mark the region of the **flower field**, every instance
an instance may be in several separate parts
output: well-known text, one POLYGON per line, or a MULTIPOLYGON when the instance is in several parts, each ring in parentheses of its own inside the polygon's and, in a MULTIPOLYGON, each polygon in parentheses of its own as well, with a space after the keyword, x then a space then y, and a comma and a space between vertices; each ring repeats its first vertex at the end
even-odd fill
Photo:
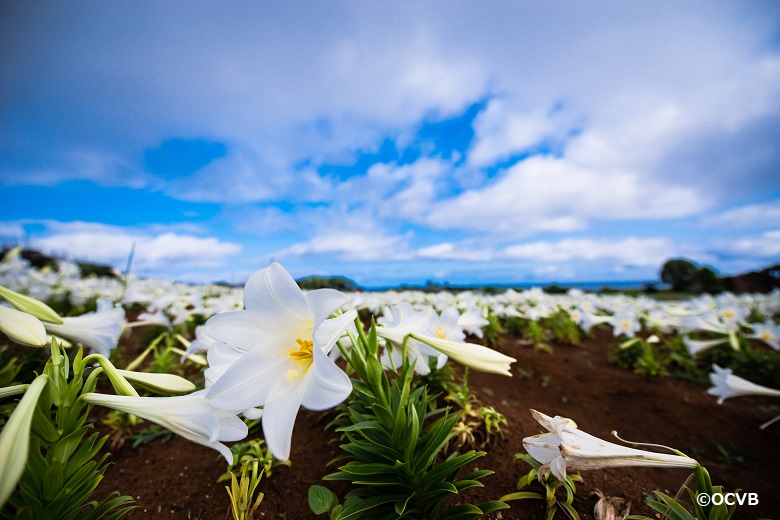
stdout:
POLYGON ((772 518, 780 508, 772 476, 780 469, 780 425, 771 421, 780 414, 780 293, 705 295, 673 300, 575 291, 552 295, 538 289, 497 293, 398 291, 342 293, 328 288, 302 292, 281 264, 261 267, 243 287, 199 286, 121 276, 85 277, 77 265, 65 261, 39 270, 12 251, 0 265, 0 327, 5 335, 0 355, 2 518, 242 518, 534 518, 772 518))

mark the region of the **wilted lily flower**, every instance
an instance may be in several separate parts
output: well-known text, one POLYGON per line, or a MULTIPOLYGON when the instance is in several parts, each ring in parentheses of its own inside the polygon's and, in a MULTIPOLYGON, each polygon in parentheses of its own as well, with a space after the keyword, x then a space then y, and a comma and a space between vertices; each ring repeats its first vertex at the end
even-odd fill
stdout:
POLYGON ((125 312, 122 306, 117 303, 116 307, 108 298, 99 298, 97 302, 97 311, 74 317, 62 317, 62 324, 43 322, 48 333, 66 338, 91 348, 95 352, 108 358, 112 349, 116 347, 123 328, 122 322, 125 317, 125 312))
POLYGON ((258 271, 249 278, 244 289, 245 310, 218 314, 209 319, 203 331, 217 342, 207 352, 210 366, 205 375, 209 384, 207 399, 214 407, 234 412, 247 412, 257 418, 254 407, 263 406, 262 422, 265 439, 272 454, 283 461, 289 458, 294 421, 301 406, 311 410, 324 410, 334 407, 348 397, 352 389, 349 377, 327 356, 344 331, 358 314, 353 310, 333 318, 328 318, 348 301, 346 295, 331 289, 322 289, 303 293, 288 272, 279 263, 272 263, 269 267, 258 271))
POLYGON ((552 418, 535 410, 531 410, 534 417, 549 433, 523 438, 523 445, 527 452, 536 460, 541 463, 540 475, 551 472, 559 481, 565 481, 567 470, 588 470, 612 467, 642 466, 659 467, 674 467, 695 468, 698 464, 695 460, 684 456, 658 453, 635 449, 608 442, 588 434, 578 429, 570 419, 559 416, 552 418))
POLYGON ((145 397, 123 396, 93 393, 84 394, 81 398, 88 403, 107 407, 129 413, 158 424, 191 441, 218 450, 230 464, 234 463, 232 453, 221 441, 237 441, 245 438, 248 433, 247 425, 234 414, 215 408, 206 397, 206 389, 188 395, 172 397, 145 397))
POLYGON ((730 368, 722 368, 716 364, 712 364, 713 371, 709 374, 710 381, 714 385, 707 390, 708 394, 718 397, 717 403, 722 404, 725 399, 733 397, 749 395, 760 395, 780 397, 780 390, 776 390, 753 383, 738 376, 734 375, 730 368))

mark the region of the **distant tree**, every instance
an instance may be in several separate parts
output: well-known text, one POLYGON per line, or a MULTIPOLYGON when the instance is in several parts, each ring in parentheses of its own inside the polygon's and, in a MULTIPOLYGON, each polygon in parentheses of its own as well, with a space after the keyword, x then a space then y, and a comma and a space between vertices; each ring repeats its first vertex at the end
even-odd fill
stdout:
POLYGON ((701 267, 696 269, 693 275, 690 287, 691 292, 700 293, 704 292, 712 294, 723 292, 725 289, 723 281, 715 271, 708 267, 701 267))
POLYGON ((671 286, 671 289, 675 291, 686 291, 690 290, 694 275, 697 270, 697 265, 686 259, 680 258, 667 260, 660 271, 660 277, 662 282, 671 286))
POLYGON ((321 276, 311 276, 296 281, 301 289, 306 290, 313 290, 325 288, 330 288, 346 292, 358 290, 359 286, 354 282, 346 278, 337 276, 333 277, 321 276))

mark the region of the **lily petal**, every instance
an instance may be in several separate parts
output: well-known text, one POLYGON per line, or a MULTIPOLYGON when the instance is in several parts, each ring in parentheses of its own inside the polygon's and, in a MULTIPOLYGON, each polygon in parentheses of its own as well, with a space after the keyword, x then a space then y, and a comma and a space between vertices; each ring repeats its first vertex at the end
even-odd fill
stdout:
POLYGON ((278 379, 269 395, 273 398, 265 403, 262 423, 264 436, 269 449, 276 459, 283 460, 289 460, 294 423, 306 390, 305 381, 295 381, 291 383, 283 379, 278 379))
POLYGON ((249 311, 233 311, 218 314, 210 318, 203 327, 203 331, 207 336, 243 352, 249 352, 263 345, 274 336, 258 328, 257 323, 263 319, 257 312, 249 311))
POLYGON ((340 292, 333 289, 319 289, 308 292, 304 296, 310 309, 315 309, 314 320, 314 324, 315 328, 323 322, 332 314, 338 310, 348 302, 347 296, 340 292))
POLYGON ((245 308, 257 317, 257 326, 264 331, 276 334, 285 334, 292 330, 298 330, 302 321, 313 321, 314 317, 306 299, 295 281, 285 269, 278 263, 274 262, 267 268, 261 269, 252 275, 246 283, 244 293, 245 308))
POLYGON ((218 408, 238 413, 244 410, 255 407, 265 402, 273 386, 279 379, 284 377, 288 361, 277 354, 260 350, 256 350, 242 356, 239 361, 232 364, 208 389, 207 396, 212 405, 218 408))
POLYGON ((301 403, 305 408, 315 411, 319 411, 332 408, 344 401, 352 391, 352 386, 349 376, 344 372, 320 349, 314 349, 313 354, 314 358, 311 377, 301 403))

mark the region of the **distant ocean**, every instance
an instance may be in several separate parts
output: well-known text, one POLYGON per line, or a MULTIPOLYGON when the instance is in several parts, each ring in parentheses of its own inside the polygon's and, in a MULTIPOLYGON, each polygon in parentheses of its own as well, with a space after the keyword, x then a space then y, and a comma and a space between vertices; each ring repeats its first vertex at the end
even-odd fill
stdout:
MULTIPOLYGON (((540 287, 542 288, 552 286, 580 289, 584 291, 598 291, 606 288, 620 290, 641 290, 646 286, 651 284, 660 289, 664 289, 664 284, 657 280, 635 280, 631 281, 597 281, 575 282, 520 282, 508 284, 453 284, 437 283, 434 285, 443 289, 466 290, 478 290, 486 288, 504 288, 529 289, 535 287, 540 287)), ((388 286, 386 287, 365 287, 364 290, 371 291, 400 290, 402 287, 398 286, 388 286)), ((426 290, 426 285, 410 285, 403 286, 403 289, 417 289, 426 290)))

